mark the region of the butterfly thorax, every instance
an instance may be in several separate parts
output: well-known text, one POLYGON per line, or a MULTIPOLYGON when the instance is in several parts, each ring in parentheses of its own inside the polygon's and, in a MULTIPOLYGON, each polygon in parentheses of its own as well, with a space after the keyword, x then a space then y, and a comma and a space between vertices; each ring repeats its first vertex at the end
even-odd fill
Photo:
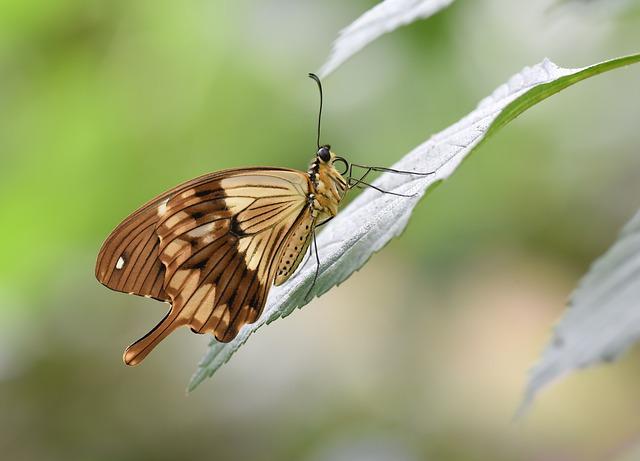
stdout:
POLYGON ((335 216, 337 214, 339 205, 347 190, 347 183, 343 177, 337 170, 333 164, 335 155, 332 151, 330 161, 323 161, 320 157, 316 157, 309 167, 308 174, 311 184, 309 198, 312 207, 314 216, 321 220, 335 216))

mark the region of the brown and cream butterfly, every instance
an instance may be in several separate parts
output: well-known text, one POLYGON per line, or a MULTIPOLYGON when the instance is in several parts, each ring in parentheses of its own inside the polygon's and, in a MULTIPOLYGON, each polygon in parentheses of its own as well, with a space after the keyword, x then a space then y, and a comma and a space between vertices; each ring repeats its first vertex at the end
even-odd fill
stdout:
POLYGON ((99 253, 96 265, 96 277, 103 284, 113 290, 147 297, 170 303, 171 307, 166 315, 149 333, 127 348, 124 354, 124 362, 129 365, 137 365, 165 338, 178 327, 187 326, 195 333, 213 333, 217 341, 228 342, 236 337, 242 326, 255 322, 261 315, 271 286, 283 284, 297 269, 315 238, 316 228, 334 217, 347 191, 352 187, 371 186, 363 181, 371 171, 388 171, 407 174, 423 174, 350 164, 332 151, 329 145, 320 145, 319 141, 322 106, 322 89, 319 79, 313 74, 309 75, 317 82, 320 92, 320 114, 318 118, 318 149, 307 173, 291 169, 260 167, 224 170, 205 175, 179 185, 148 202, 130 215, 108 236, 99 253), (352 176, 353 166, 365 168, 364 174, 357 178, 352 176), (339 172, 335 164, 344 164, 344 171, 339 172))

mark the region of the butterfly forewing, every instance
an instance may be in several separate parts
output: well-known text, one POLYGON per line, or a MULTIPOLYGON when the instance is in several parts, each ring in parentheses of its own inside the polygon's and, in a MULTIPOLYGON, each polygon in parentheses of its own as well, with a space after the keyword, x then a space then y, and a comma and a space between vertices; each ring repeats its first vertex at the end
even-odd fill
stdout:
POLYGON ((159 240, 155 231, 159 220, 159 211, 169 198, 199 184, 204 184, 227 173, 229 170, 205 175, 186 182, 164 193, 145 204, 124 220, 105 240, 98 255, 95 274, 97 279, 108 288, 125 293, 151 297, 164 301, 170 300, 163 290, 165 269, 158 257, 158 250, 159 240))
POLYGON ((157 204, 154 232, 155 257, 161 264, 163 274, 162 293, 173 304, 169 313, 149 334, 128 348, 125 354, 125 363, 137 364, 165 337, 177 327, 187 325, 197 333, 213 332, 218 341, 228 342, 233 339, 244 324, 254 322, 260 315, 286 245, 299 228, 309 225, 308 180, 304 173, 291 170, 263 169, 232 170, 208 177, 199 183, 176 189, 174 193, 152 203, 157 204))

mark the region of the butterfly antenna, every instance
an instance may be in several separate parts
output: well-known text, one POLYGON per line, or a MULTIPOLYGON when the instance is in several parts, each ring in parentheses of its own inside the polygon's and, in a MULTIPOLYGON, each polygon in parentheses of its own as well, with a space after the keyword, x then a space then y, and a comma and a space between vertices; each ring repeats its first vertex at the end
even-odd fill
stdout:
POLYGON ((320 147, 320 135, 321 123, 321 119, 323 104, 323 92, 321 82, 318 76, 312 72, 307 75, 314 80, 315 80, 317 84, 319 89, 320 101, 318 118, 317 129, 317 144, 318 150, 320 147))

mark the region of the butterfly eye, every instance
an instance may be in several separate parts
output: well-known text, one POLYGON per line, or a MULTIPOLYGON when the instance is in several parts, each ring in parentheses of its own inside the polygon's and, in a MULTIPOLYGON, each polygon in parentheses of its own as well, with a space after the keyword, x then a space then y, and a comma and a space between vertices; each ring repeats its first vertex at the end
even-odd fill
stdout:
POLYGON ((326 145, 317 150, 317 155, 323 162, 327 162, 329 161, 331 157, 330 152, 330 145, 326 145))

